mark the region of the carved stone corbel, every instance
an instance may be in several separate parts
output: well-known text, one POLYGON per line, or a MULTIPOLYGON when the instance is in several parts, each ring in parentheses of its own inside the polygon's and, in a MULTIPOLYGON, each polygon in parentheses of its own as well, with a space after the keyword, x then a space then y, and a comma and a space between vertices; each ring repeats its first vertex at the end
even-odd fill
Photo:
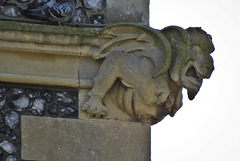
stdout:
POLYGON ((190 28, 186 29, 176 26, 170 26, 160 30, 156 30, 145 26, 133 24, 118 24, 106 27, 84 28, 70 28, 72 27, 61 28, 54 26, 8 22, 0 22, 0 52, 1 56, 0 81, 12 83, 17 83, 72 87, 79 89, 79 117, 112 119, 138 121, 150 124, 154 124, 160 121, 167 115, 173 116, 182 105, 182 87, 188 90, 189 99, 192 100, 198 92, 204 78, 209 78, 214 68, 212 57, 209 55, 215 50, 210 36, 200 28, 190 28))
POLYGON ((209 78, 214 68, 212 58, 210 55, 214 50, 214 48, 211 37, 204 31, 200 28, 191 28, 185 29, 175 26, 169 26, 160 31, 141 26, 129 24, 121 24, 108 27, 99 32, 97 38, 102 39, 94 47, 94 52, 87 52, 82 55, 86 56, 90 56, 97 61, 102 61, 99 70, 94 80, 93 87, 88 94, 88 97, 81 106, 81 110, 87 113, 89 118, 100 118, 138 121, 150 124, 154 124, 160 121, 167 115, 173 116, 182 105, 182 87, 188 90, 189 99, 192 100, 198 92, 204 78, 209 78))

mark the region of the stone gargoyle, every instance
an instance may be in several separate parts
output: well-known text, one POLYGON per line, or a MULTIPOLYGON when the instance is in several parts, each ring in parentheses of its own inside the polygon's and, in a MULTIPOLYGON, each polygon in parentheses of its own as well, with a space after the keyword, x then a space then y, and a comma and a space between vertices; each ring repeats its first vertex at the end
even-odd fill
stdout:
POLYGON ((132 120, 150 124, 154 124, 160 121, 167 115, 174 116, 177 111, 182 105, 182 88, 186 88, 188 92, 188 96, 190 100, 194 99, 200 88, 204 78, 209 78, 214 69, 212 57, 209 55, 215 50, 210 36, 200 28, 190 28, 186 29, 176 26, 169 26, 159 31, 152 28, 129 24, 122 24, 108 27, 99 32, 98 37, 104 39, 99 46, 94 49, 92 53, 88 53, 93 59, 102 61, 99 71, 94 80, 94 85, 88 94, 88 97, 81 106, 81 110, 87 113, 89 117, 96 118, 114 118, 122 120, 132 120))

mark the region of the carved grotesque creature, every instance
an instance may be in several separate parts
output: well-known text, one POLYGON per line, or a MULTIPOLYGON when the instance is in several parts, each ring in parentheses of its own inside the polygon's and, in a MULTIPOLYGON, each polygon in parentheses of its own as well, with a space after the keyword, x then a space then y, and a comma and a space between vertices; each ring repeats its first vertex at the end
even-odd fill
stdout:
POLYGON ((209 78, 214 68, 212 59, 210 55, 214 50, 211 38, 207 33, 199 28, 190 28, 185 30, 176 26, 171 26, 166 28, 161 31, 157 31, 152 29, 133 25, 117 25, 104 30, 98 35, 105 38, 106 42, 101 46, 99 50, 91 55, 95 59, 103 59, 103 62, 97 75, 94 79, 94 86, 89 93, 89 98, 82 104, 82 110, 87 112, 90 117, 107 117, 112 108, 118 109, 129 116, 129 120, 134 120, 151 124, 154 124, 160 121, 167 115, 173 116, 182 105, 182 87, 188 90, 189 99, 193 99, 201 86, 203 78, 209 78))
POLYGON ((189 28, 185 30, 179 27, 174 26, 168 27, 162 30, 162 32, 168 39, 171 45, 172 49, 173 58, 172 60, 172 64, 170 68, 170 73, 171 79, 179 85, 189 90, 188 91, 189 99, 193 99, 201 86, 203 78, 210 78, 211 74, 214 69, 212 56, 211 58, 210 53, 214 52, 214 47, 212 41, 211 36, 204 31, 200 28, 189 28))

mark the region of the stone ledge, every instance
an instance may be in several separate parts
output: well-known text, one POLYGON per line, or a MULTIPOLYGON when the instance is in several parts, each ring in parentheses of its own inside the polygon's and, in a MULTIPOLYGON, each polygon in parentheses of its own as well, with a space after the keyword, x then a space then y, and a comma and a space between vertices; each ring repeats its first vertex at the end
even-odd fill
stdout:
POLYGON ((81 27, 72 27, 70 26, 62 27, 54 25, 46 24, 26 23, 22 22, 6 21, 7 20, 3 21, 1 19, 0 24, 0 30, 17 31, 25 32, 40 33, 60 34, 66 35, 70 35, 75 36, 73 35, 84 36, 95 36, 97 31, 102 28, 106 26, 107 25, 84 25, 81 27))
POLYGON ((80 87, 79 63, 81 60, 80 55, 83 53, 89 53, 90 51, 89 45, 101 29, 101 27, 89 28, 63 27, 39 24, 32 24, 12 22, 4 21, 0 21, 0 62, 1 66, 0 71, 0 81, 5 82, 19 83, 30 84, 73 87, 80 87), (89 44, 87 46, 83 44, 89 44))
POLYGON ((79 161, 77 160, 91 161, 95 160, 102 161, 110 160, 119 161, 127 160, 138 161, 150 161, 150 126, 139 123, 115 121, 111 120, 92 120, 72 119, 54 118, 42 117, 22 116, 21 119, 22 143, 22 159, 27 160, 47 160, 51 161, 55 160, 62 161, 79 161))
MULTIPOLYGON (((0 71, 0 81, 5 82, 30 84, 63 86, 81 88, 91 88, 93 83, 92 80, 98 72, 100 63, 91 58, 103 44, 107 42, 110 38, 112 38, 100 33, 103 31, 103 26, 99 26, 83 28, 71 27, 63 27, 40 24, 33 24, 4 21, 0 21, 0 62, 1 66, 0 71)), ((115 24, 121 26, 126 24, 115 24)), ((136 25, 135 23, 130 25, 136 25)))

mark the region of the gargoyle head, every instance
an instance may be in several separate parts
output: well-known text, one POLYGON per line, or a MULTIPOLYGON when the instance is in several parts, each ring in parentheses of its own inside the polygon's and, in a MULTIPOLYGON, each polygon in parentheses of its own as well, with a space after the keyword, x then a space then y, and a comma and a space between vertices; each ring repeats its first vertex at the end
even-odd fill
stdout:
POLYGON ((188 96, 191 101, 195 96, 198 92, 201 86, 202 82, 204 78, 210 78, 211 74, 214 69, 212 56, 211 58, 210 53, 214 52, 214 46, 212 42, 211 36, 204 31, 200 28, 189 28, 185 30, 183 28, 175 26, 165 27, 161 32, 166 36, 170 43, 172 48, 172 60, 169 72, 172 80, 180 86, 185 87, 188 91, 188 96))

